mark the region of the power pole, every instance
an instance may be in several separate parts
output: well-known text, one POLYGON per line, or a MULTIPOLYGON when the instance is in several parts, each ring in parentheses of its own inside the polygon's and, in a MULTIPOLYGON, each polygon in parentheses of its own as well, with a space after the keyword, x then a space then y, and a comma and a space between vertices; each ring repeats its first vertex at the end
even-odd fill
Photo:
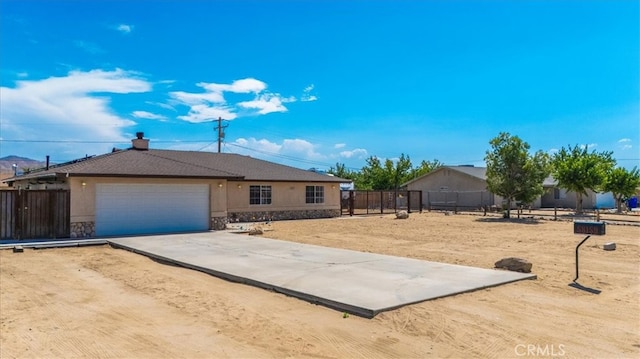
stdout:
POLYGON ((222 120, 220 116, 217 121, 218 123, 216 129, 218 132, 218 153, 222 152, 221 151, 221 144, 225 136, 224 131, 225 128, 229 126, 227 125, 222 126, 222 120))

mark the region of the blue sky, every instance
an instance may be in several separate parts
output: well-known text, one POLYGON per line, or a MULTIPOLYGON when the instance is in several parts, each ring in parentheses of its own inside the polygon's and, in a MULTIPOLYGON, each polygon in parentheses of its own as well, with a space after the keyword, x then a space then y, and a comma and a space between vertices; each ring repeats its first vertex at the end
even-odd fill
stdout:
POLYGON ((619 165, 629 168, 640 165, 640 9, 638 1, 274 1, 202 1, 188 0, 56 1, 2 0, 0 6, 0 156, 17 155, 43 160, 47 154, 56 163, 127 147, 137 131, 145 132, 152 148, 217 151, 216 118, 228 119, 223 151, 244 154, 302 168, 327 169, 339 162, 359 170, 370 156, 395 159, 403 152, 415 163, 436 159, 449 165, 472 164, 483 166, 490 139, 505 131, 530 143, 532 151, 542 150, 551 153, 562 147, 584 144, 598 151, 613 151, 619 165))

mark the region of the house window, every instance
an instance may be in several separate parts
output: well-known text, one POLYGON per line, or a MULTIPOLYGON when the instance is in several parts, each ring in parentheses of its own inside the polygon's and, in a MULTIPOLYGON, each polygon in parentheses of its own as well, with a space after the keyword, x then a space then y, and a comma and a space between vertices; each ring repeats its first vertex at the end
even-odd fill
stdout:
POLYGON ((324 186, 306 186, 306 202, 307 204, 312 203, 324 203, 324 186))
POLYGON ((558 188, 554 188, 554 198, 555 200, 564 199, 566 198, 566 190, 558 188))
POLYGON ((266 205, 271 204, 272 192, 272 187, 267 185, 250 185, 250 205, 266 205))

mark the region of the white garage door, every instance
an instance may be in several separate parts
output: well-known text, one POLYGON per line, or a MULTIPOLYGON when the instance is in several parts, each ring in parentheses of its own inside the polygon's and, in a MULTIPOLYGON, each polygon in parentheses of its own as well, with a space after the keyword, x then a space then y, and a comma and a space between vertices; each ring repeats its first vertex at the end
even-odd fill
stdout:
POLYGON ((96 190, 96 236, 163 233, 209 230, 209 185, 195 184, 98 184, 96 190))

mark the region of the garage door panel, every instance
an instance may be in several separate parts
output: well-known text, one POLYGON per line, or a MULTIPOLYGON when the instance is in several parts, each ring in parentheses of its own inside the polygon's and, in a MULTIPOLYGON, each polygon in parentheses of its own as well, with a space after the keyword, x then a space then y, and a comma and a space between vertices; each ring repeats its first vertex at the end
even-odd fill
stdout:
POLYGON ((209 186, 204 184, 191 184, 187 185, 169 184, 98 184, 96 190, 96 234, 100 236, 114 235, 162 233, 205 230, 209 229, 209 186))

